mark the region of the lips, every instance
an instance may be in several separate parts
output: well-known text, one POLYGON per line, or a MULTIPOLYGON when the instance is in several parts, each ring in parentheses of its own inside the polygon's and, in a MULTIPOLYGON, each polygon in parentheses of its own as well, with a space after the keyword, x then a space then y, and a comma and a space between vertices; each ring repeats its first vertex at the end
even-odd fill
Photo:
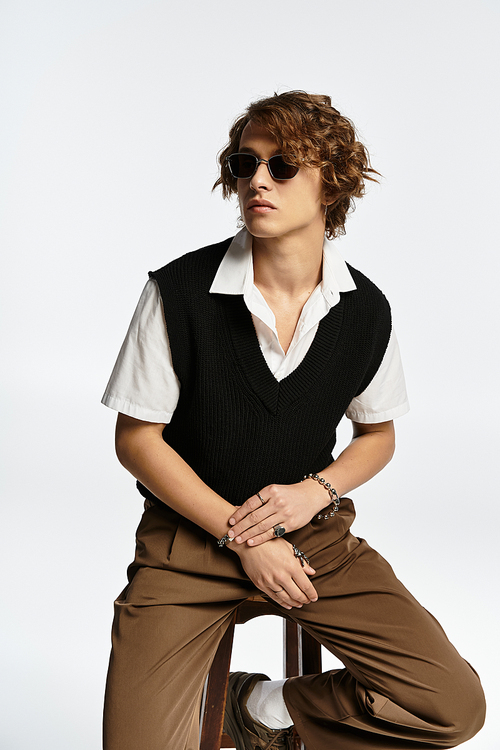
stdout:
POLYGON ((247 205, 247 210, 257 213, 264 213, 277 209, 271 202, 264 200, 256 199, 252 199, 247 205))

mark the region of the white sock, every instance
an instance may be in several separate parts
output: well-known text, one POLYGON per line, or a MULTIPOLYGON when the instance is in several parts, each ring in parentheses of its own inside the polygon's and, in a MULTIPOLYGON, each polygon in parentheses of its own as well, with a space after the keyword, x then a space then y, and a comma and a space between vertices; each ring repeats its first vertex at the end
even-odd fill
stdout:
POLYGON ((287 728, 293 725, 293 721, 287 709, 283 696, 283 686, 286 681, 286 679, 274 681, 258 681, 247 700, 246 707, 251 717, 262 724, 271 729, 282 729, 287 728))

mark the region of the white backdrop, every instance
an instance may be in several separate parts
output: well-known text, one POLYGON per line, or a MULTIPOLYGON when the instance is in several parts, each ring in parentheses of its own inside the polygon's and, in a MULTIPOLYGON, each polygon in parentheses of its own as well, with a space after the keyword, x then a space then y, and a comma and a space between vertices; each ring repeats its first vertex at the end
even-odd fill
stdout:
MULTIPOLYGON (((2 354, 2 486, 2 679, 0 745, 3 750, 97 750, 113 600, 123 586, 142 504, 130 476, 119 466, 113 451, 114 414, 98 403, 148 271, 181 254, 234 234, 236 208, 209 191, 216 176, 215 155, 225 142, 228 125, 252 98, 293 88, 331 95, 336 106, 355 121, 384 180, 360 203, 339 246, 346 259, 376 281, 390 299, 403 354, 412 411, 398 422, 398 450, 392 463, 380 476, 354 493, 358 514, 355 530, 387 557, 410 590, 437 616, 460 651, 480 671, 490 706, 486 728, 466 746, 472 750, 496 750, 500 745, 499 713, 498 502, 498 238, 499 76, 498 43, 500 11, 499 0, 361 0, 357 2, 277 0, 252 5, 226 0, 178 3, 129 0, 3 0, 0 11, 2 132, 1 137, 2 354)), ((280 676, 279 623, 248 625, 238 634, 235 667, 280 676)))

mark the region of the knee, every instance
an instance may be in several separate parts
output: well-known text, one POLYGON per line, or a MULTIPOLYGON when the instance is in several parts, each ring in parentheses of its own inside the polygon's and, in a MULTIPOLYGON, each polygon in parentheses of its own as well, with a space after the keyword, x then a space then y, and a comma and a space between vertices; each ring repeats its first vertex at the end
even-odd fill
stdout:
POLYGON ((470 739, 477 734, 484 724, 486 709, 485 697, 479 680, 475 674, 468 685, 459 691, 455 689, 450 694, 447 701, 448 707, 442 711, 439 723, 442 728, 441 739, 447 742, 446 747, 454 747, 470 739))
POLYGON ((465 697, 466 709, 463 709, 463 717, 460 723, 460 742, 464 742, 477 734, 484 724, 486 711, 486 703, 484 693, 478 679, 473 693, 467 692, 465 697))

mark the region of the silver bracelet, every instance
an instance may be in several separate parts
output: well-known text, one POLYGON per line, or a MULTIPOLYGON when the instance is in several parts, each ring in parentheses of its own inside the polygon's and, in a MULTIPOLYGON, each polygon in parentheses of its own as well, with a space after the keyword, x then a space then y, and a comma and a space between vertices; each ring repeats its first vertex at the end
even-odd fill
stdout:
POLYGON ((221 548, 223 547, 234 539, 231 536, 230 538, 227 532, 223 537, 220 538, 217 542, 218 547, 221 548))
POLYGON ((330 518, 333 518, 338 511, 340 506, 340 499, 336 490, 322 477, 317 474, 311 474, 304 475, 303 481, 310 478, 316 481, 324 487, 328 491, 333 509, 326 513, 320 513, 315 517, 319 520, 330 518))

